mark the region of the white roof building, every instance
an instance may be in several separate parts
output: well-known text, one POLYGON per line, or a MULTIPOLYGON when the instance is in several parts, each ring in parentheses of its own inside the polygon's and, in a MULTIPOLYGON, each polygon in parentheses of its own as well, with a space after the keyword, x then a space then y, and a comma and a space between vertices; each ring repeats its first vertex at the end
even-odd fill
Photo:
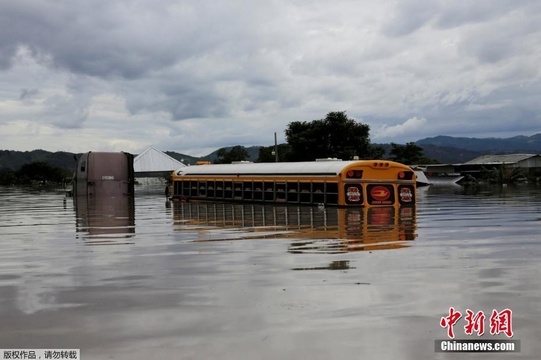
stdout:
POLYGON ((541 167, 541 156, 536 154, 506 154, 504 155, 486 155, 478 157, 463 164, 464 165, 506 165, 510 167, 541 167))
POLYGON ((181 162, 158 150, 151 146, 134 158, 134 171, 136 176, 150 176, 153 174, 159 175, 159 174, 171 172, 179 168, 186 166, 181 162))

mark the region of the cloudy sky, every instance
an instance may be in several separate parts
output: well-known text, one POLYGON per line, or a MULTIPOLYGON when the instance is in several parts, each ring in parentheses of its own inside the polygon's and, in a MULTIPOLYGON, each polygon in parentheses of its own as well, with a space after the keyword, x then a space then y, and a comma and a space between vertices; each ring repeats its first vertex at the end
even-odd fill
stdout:
POLYGON ((330 111, 346 111, 351 118, 370 126, 371 142, 405 142, 438 135, 478 137, 505 137, 541 133, 541 0, 483 0, 467 1, 445 0, 330 0, 79 0, 1 0, 0 5, 0 149, 64 151, 126 151, 137 153, 152 145, 161 150, 172 150, 195 156, 205 155, 223 146, 273 145, 275 131, 282 143, 288 122, 321 119, 330 111))

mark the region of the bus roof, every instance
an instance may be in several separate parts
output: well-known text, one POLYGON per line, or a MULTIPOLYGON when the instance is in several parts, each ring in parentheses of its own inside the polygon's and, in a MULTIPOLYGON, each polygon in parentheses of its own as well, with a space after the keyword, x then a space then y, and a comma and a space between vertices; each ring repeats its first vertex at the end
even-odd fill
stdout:
POLYGON ((370 160, 350 161, 333 160, 329 161, 295 162, 261 163, 245 163, 223 164, 216 164, 184 167, 179 169, 174 172, 176 176, 191 175, 230 175, 235 174, 252 175, 269 174, 278 175, 285 174, 309 174, 332 175, 337 175, 342 172, 345 168, 356 163, 360 165, 371 165, 372 162, 384 162, 405 167, 404 165, 385 160, 370 160))

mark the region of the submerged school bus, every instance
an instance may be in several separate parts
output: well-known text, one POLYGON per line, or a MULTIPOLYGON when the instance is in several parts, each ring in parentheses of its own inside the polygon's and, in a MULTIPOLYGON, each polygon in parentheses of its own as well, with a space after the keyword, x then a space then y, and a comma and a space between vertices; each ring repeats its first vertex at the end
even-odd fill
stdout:
POLYGON ((330 159, 318 160, 320 161, 305 162, 250 163, 246 162, 227 164, 188 166, 172 172, 172 200, 241 201, 245 202, 278 203, 338 206, 410 206, 415 204, 416 176, 410 167, 396 162, 381 160, 346 161, 330 159))

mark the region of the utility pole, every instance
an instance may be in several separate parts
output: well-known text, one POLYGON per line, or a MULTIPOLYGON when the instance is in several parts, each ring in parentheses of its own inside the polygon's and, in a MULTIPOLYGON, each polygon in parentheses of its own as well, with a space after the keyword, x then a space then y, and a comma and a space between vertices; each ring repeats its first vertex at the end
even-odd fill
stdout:
POLYGON ((278 154, 277 139, 277 135, 275 131, 274 133, 274 148, 275 162, 278 162, 278 154))

